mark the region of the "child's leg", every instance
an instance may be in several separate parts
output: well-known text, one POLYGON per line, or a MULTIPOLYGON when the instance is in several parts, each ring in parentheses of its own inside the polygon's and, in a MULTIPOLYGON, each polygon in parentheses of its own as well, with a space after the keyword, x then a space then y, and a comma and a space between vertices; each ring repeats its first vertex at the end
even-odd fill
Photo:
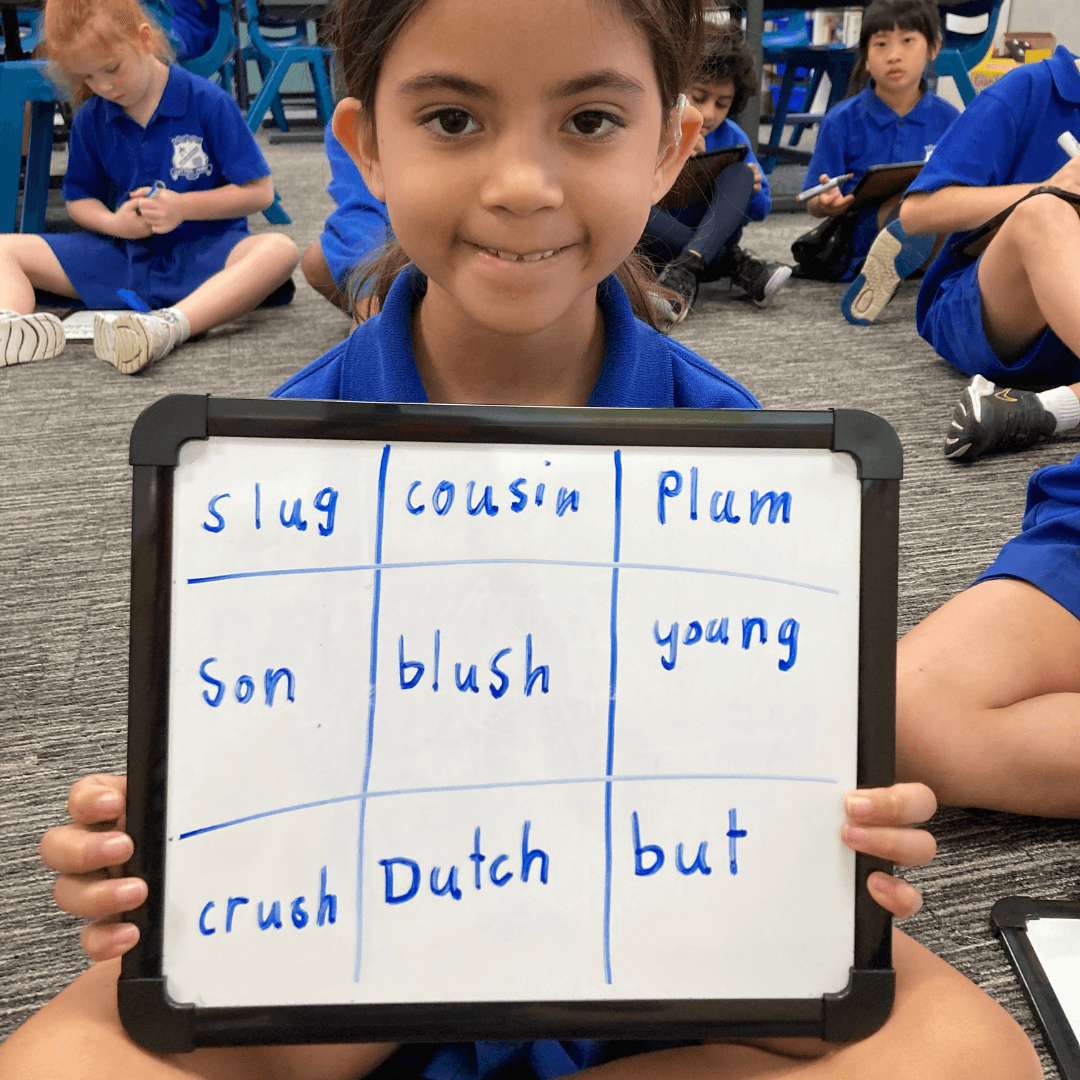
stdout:
POLYGON ((0 367, 57 356, 66 344, 59 318, 49 313, 35 313, 35 286, 73 299, 79 297, 52 250, 40 236, 29 234, 0 235, 0 367))
POLYGON ((146 315, 126 314, 111 321, 99 318, 95 321, 95 354, 127 374, 133 374, 166 355, 190 335, 200 333, 246 314, 288 279, 300 259, 295 243, 284 234, 268 233, 248 236, 236 243, 227 256, 224 267, 173 307, 146 315))
POLYGON ((1022 1030, 1001 1007, 953 968, 899 931, 892 934, 897 991, 892 1012, 881 1029, 860 1042, 838 1046, 813 1040, 760 1040, 754 1045, 717 1044, 666 1051, 623 1059, 579 1075, 600 1080, 763 1080, 872 1080, 889 1076, 917 1080, 1039 1080, 1043 1075, 1037 1054, 1022 1030))
POLYGON ((942 803, 1048 816, 1080 817, 1080 621, 1048 595, 1026 581, 1002 578, 983 581, 953 598, 908 633, 898 646, 897 723, 897 774, 903 780, 919 780, 931 786, 942 803))
POLYGON ((154 1055, 132 1042, 121 1027, 116 1004, 116 982, 120 966, 119 960, 96 963, 9 1037, 0 1048, 0 1078, 10 1080, 197 1080, 359 1080, 394 1052, 394 1044, 360 1044, 199 1049, 191 1054, 154 1055))

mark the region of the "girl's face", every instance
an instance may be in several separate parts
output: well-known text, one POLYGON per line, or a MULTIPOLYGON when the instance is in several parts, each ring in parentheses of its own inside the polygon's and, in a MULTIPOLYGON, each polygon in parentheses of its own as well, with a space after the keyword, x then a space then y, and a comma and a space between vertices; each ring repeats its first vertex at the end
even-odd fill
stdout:
POLYGON ((904 92, 918 85, 928 62, 936 56, 938 48, 932 48, 922 33, 916 30, 903 30, 895 26, 891 31, 875 33, 868 42, 866 62, 869 73, 877 86, 887 91, 904 92))
POLYGON ((706 82, 700 80, 694 83, 688 95, 690 101, 702 116, 703 120, 701 134, 707 135, 720 126, 728 116, 735 96, 734 82, 730 79, 717 82, 706 82))
POLYGON ((144 23, 139 29, 137 38, 131 42, 119 42, 104 54, 96 44, 77 42, 64 66, 70 75, 83 81, 92 93, 117 104, 129 111, 137 108, 152 90, 156 59, 150 48, 150 26, 144 23))
POLYGON ((429 280, 426 303, 448 304, 468 324, 515 336, 541 332, 587 310, 593 318, 596 285, 620 265, 641 237, 650 207, 669 188, 690 150, 699 117, 688 108, 679 145, 661 138, 667 111, 662 107, 647 44, 611 5, 579 0, 429 0, 401 31, 382 64, 375 100, 376 146, 372 146, 354 99, 339 105, 334 134, 355 154, 372 192, 386 203, 396 239, 429 280))

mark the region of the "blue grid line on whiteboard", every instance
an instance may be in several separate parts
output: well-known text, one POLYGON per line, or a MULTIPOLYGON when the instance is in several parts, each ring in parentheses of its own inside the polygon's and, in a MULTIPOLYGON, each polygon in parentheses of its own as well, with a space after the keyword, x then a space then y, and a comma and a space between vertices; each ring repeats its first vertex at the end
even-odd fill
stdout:
POLYGON ((613 456, 614 466, 614 530, 610 620, 610 664, 605 793, 604 817, 605 827, 605 865, 603 931, 603 957, 605 980, 609 986, 612 982, 610 943, 611 899, 611 882, 613 858, 612 819, 612 775, 613 771, 618 657, 618 589, 621 534, 622 468, 620 451, 616 449, 613 456))

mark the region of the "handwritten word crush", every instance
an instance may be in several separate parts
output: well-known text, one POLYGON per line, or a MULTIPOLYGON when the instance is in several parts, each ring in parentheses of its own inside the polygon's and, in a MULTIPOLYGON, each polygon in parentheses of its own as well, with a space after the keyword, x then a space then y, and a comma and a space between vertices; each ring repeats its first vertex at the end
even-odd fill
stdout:
POLYGON ((811 997, 844 988, 852 959, 852 858, 838 841, 843 793, 855 783, 857 672, 858 625, 860 489, 851 457, 820 451, 209 438, 184 444, 175 478, 164 966, 171 998, 205 1005, 725 997, 811 997), (796 881, 801 902, 776 914, 796 881))

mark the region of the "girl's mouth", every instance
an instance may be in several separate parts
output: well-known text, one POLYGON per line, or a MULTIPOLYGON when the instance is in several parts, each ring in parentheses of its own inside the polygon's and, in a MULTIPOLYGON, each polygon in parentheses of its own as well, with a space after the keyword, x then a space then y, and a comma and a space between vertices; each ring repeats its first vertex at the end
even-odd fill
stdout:
POLYGON ((507 251, 476 245, 480 251, 507 262, 536 262, 550 258, 566 249, 564 247, 528 253, 519 253, 507 251))

